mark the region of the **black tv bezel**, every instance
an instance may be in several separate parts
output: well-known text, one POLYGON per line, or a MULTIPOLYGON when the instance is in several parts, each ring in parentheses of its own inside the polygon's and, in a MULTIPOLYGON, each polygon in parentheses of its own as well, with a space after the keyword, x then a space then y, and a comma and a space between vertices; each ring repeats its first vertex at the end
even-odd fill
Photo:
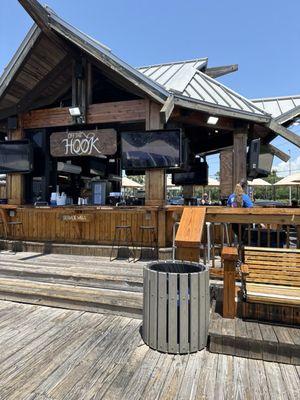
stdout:
POLYGON ((175 171, 181 168, 181 167, 183 163, 183 151, 182 147, 183 143, 183 136, 182 129, 178 128, 174 128, 176 129, 159 129, 155 130, 135 131, 128 131, 120 132, 120 139, 121 161, 121 169, 126 171, 127 170, 132 171, 130 172, 139 171, 141 172, 147 170, 164 169, 168 171, 175 171), (156 132, 160 132, 164 133, 169 132, 173 132, 176 131, 179 133, 179 138, 180 142, 179 147, 179 164, 178 166, 170 167, 171 166, 165 167, 156 167, 151 166, 149 167, 145 167, 125 168, 123 165, 123 151, 122 134, 129 134, 127 133, 133 134, 137 133, 136 134, 156 132))
POLYGON ((15 173, 24 174, 29 174, 33 172, 33 148, 32 143, 28 140, 7 140, 3 141, 4 140, 0 141, 0 146, 3 144, 8 145, 6 144, 18 145, 22 144, 24 145, 28 145, 28 156, 30 168, 27 170, 20 170, 16 169, 12 170, 5 169, 1 169, 1 165, 0 168, 0 173, 3 174, 15 173))

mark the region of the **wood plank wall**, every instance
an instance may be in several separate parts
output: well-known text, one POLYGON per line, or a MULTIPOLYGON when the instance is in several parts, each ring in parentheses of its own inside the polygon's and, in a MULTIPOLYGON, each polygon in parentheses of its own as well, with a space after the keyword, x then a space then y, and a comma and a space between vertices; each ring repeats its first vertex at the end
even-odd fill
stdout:
MULTIPOLYGON (((158 210, 152 209, 139 209, 117 210, 119 209, 103 210, 87 209, 83 211, 75 211, 71 209, 58 209, 18 208, 16 215, 12 220, 22 221, 23 225, 23 235, 20 229, 15 231, 14 238, 33 241, 50 241, 60 243, 72 243, 76 244, 85 243, 111 245, 114 235, 116 225, 132 225, 133 240, 135 245, 139 244, 141 238, 140 231, 140 226, 145 225, 157 227, 158 221, 158 210), (84 222, 62 221, 62 215, 78 215, 82 214, 88 217, 88 222, 84 222)), ((149 242, 147 237, 145 243, 149 242)), ((125 239, 123 235, 122 239, 125 239)))

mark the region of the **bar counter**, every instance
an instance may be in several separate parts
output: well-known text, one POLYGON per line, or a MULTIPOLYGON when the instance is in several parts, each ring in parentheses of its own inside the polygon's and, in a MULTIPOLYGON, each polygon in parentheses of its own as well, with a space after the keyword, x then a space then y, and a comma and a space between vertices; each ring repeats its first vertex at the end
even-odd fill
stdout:
MULTIPOLYGON (((152 226, 156 228, 158 237, 158 243, 160 247, 170 247, 172 243, 172 231, 174 223, 180 220, 184 206, 166 206, 162 207, 152 206, 123 206, 119 207, 105 206, 70 206, 44 207, 4 205, 0 207, 7 212, 9 220, 22 222, 22 229, 14 229, 13 238, 22 240, 61 243, 112 245, 116 225, 130 225, 132 229, 133 241, 138 244, 141 238, 140 231, 141 226, 152 226)), ((216 223, 242 223, 291 224, 300 226, 300 208, 261 208, 243 209, 211 206, 206 208, 206 221, 216 223)))

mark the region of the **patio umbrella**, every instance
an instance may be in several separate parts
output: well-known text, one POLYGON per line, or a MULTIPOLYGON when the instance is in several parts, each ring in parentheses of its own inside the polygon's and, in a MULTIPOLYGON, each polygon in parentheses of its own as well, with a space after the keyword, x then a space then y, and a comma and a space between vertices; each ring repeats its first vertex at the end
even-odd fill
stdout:
POLYGON ((260 178, 257 178, 252 181, 248 181, 248 185, 251 186, 255 187, 262 186, 270 186, 272 185, 268 182, 260 178))
POLYGON ((129 177, 123 177, 122 180, 122 187, 129 188, 142 188, 144 185, 137 182, 133 180, 128 178, 129 177))
POLYGON ((298 186, 300 183, 300 173, 295 173, 283 178, 274 184, 276 186, 298 186))

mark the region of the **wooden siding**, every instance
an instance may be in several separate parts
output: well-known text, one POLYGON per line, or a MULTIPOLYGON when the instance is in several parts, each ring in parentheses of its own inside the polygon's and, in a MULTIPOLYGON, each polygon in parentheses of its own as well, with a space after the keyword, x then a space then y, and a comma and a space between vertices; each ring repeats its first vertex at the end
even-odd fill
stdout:
MULTIPOLYGON (((93 243, 111 245, 114 237, 115 229, 116 225, 131 225, 134 243, 139 245, 140 239, 140 226, 145 225, 150 225, 157 228, 158 214, 157 209, 137 208, 123 210, 116 208, 98 210, 94 208, 77 210, 70 208, 58 208, 48 209, 27 207, 29 208, 19 208, 14 219, 23 223, 23 235, 21 229, 17 229, 13 236, 18 239, 23 239, 37 241, 50 241, 62 243, 93 243), (68 216, 79 215, 86 216, 86 222, 64 220, 63 216, 68 216)), ((149 238, 145 238, 146 243, 149 238)))
MULTIPOLYGON (((98 123, 127 122, 133 122, 145 120, 146 110, 145 100, 128 100, 130 101, 111 102, 109 103, 93 104, 88 107, 87 114, 87 124, 98 123)), ((23 128, 26 129, 65 126, 73 125, 72 118, 69 113, 69 107, 57 107, 59 108, 44 109, 36 110, 23 114, 23 128)))

